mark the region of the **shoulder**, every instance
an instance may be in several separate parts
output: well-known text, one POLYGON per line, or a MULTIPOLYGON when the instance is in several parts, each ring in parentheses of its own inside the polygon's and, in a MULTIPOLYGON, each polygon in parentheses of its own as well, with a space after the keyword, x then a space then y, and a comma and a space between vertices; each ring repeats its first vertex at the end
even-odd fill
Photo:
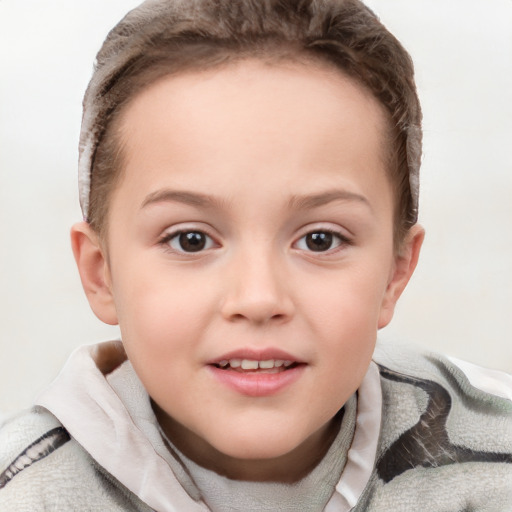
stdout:
POLYGON ((450 412, 456 413, 475 409, 482 415, 494 415, 512 419, 512 376, 500 371, 488 369, 453 358, 401 345, 379 344, 375 353, 374 360, 378 364, 383 385, 388 392, 388 399, 392 401, 393 396, 415 391, 417 396, 429 400, 435 395, 438 403, 443 400, 446 406, 450 405, 450 412))
POLYGON ((422 435, 430 439, 448 438, 450 442, 476 452, 512 453, 512 400, 506 398, 512 394, 512 379, 507 374, 482 368, 437 354, 422 352, 405 346, 379 345, 375 355, 375 360, 379 368, 382 388, 385 435, 385 444, 390 444, 395 437, 414 428, 415 439, 422 435))
POLYGON ((507 398, 512 390, 510 378, 501 372, 489 371, 435 354, 419 352, 410 348, 382 345, 376 351, 375 360, 379 367, 383 397, 383 414, 380 444, 376 470, 379 484, 377 494, 383 499, 396 500, 401 493, 410 500, 416 499, 418 504, 429 501, 446 510, 478 510, 501 511, 512 498, 512 401, 507 398))
MULTIPOLYGON (((55 458, 60 458, 61 453, 70 442, 70 436, 56 418, 42 408, 33 408, 10 418, 1 425, 0 432, 0 509, 19 510, 39 510, 39 503, 35 502, 35 497, 48 483, 48 470, 55 458)), ((43 492, 40 500, 45 500, 43 492)))
POLYGON ((7 510, 15 512, 37 512, 47 510, 63 511, 68 510, 147 510, 143 507, 138 509, 131 503, 132 497, 114 479, 110 479, 92 460, 89 455, 68 433, 55 417, 44 408, 35 407, 6 420, 0 428, 0 510, 7 510))
POLYGON ((54 451, 58 449, 70 440, 69 434, 51 414, 40 408, 33 408, 32 410, 21 413, 4 421, 0 429, 0 489, 4 488, 21 472, 44 459, 54 451))

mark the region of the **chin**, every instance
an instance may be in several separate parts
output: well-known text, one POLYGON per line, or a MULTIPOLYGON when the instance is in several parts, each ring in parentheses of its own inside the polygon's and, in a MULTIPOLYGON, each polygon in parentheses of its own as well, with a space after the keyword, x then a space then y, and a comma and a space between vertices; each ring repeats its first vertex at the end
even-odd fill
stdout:
POLYGON ((223 434, 216 439, 210 439, 210 443, 216 450, 229 457, 237 459, 254 460, 274 459, 284 456, 297 448, 309 438, 310 433, 290 432, 290 426, 286 428, 276 428, 269 427, 259 430, 251 429, 227 430, 228 435, 223 434))

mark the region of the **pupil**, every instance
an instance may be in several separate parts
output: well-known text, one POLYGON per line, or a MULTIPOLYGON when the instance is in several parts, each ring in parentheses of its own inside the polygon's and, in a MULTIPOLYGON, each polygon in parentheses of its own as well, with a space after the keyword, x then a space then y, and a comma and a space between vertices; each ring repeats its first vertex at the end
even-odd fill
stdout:
POLYGON ((206 238, 204 234, 199 232, 188 232, 186 233, 180 233, 179 239, 180 245, 184 251, 189 252, 196 252, 200 251, 205 248, 206 242, 206 238))
POLYGON ((319 232, 315 233, 311 233, 306 236, 306 244, 309 249, 313 251, 318 252, 325 251, 331 248, 333 237, 332 233, 326 232, 319 232))

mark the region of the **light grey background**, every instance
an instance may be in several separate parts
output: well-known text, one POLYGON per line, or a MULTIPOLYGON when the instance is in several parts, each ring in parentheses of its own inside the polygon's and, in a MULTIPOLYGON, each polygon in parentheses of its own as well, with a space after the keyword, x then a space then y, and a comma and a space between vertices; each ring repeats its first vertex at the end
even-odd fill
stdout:
MULTIPOLYGON (((401 302, 392 325, 380 333, 382 338, 411 342, 484 365, 512 371, 512 0, 367 0, 369 4, 409 50, 415 60, 418 84, 423 105, 425 138, 422 177, 421 220, 428 232, 419 268, 401 302)), ((40 389, 54 377, 70 352, 80 344, 117 337, 117 329, 104 326, 92 315, 82 292, 69 246, 68 233, 71 224, 80 219, 76 186, 76 166, 81 98, 91 73, 94 56, 107 32, 128 9, 139 3, 134 0, 0 0, 0 414, 28 406, 40 389)))

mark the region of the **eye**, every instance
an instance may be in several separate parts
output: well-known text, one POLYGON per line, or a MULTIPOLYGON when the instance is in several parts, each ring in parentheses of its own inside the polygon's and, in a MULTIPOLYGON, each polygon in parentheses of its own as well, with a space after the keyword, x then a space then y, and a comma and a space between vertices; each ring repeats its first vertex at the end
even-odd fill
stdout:
POLYGON ((161 242, 162 244, 166 244, 171 247, 174 251, 184 253, 196 253, 210 248, 214 246, 214 242, 210 236, 201 231, 183 231, 167 235, 161 242))
POLYGON ((301 250, 316 252, 325 252, 336 248, 344 244, 349 243, 348 239, 340 234, 331 231, 323 230, 319 230, 308 233, 297 241, 296 247, 301 250))

